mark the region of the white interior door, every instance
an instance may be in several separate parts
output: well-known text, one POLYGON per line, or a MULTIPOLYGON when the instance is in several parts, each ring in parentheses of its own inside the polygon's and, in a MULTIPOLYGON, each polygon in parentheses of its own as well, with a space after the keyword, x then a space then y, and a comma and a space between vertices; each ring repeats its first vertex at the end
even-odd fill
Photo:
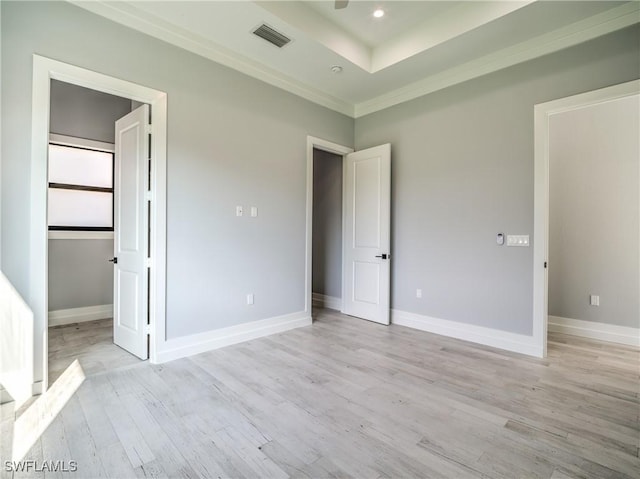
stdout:
POLYGON ((349 154, 345 157, 344 180, 343 285, 343 313, 384 324, 389 324, 390 272, 390 143, 349 154))
POLYGON ((147 271, 148 243, 148 219, 147 197, 149 170, 147 134, 148 130, 149 106, 144 104, 116 122, 115 143, 114 196, 114 252, 114 343, 142 359, 148 359, 147 321, 148 301, 148 275, 147 271))

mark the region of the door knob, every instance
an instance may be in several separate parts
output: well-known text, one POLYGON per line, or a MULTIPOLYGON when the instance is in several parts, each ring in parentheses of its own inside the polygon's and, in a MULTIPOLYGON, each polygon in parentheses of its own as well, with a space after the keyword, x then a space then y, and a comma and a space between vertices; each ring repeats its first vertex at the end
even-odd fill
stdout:
POLYGON ((118 260, 118 259, 119 258, 115 257, 109 260, 108 261, 113 263, 116 264, 117 264, 118 260))
POLYGON ((382 255, 377 255, 374 257, 379 258, 380 258, 384 260, 390 258, 390 255, 388 254, 380 254, 382 255))

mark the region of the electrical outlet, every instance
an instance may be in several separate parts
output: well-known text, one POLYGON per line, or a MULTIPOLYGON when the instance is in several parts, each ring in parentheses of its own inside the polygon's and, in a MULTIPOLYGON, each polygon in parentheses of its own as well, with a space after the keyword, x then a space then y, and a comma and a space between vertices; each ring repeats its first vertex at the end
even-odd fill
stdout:
POLYGON ((258 215, 258 208, 256 206, 252 206, 250 209, 250 216, 253 217, 257 217, 258 215))
POLYGON ((507 235, 507 247, 529 247, 530 244, 529 235, 507 235))
POLYGON ((247 299, 247 305, 253 305, 254 303, 254 294, 252 293, 248 293, 247 296, 246 301, 247 299))
POLYGON ((422 289, 417 289, 416 292, 416 298, 422 298, 422 289))
POLYGON ((599 306, 599 295, 590 295, 590 305, 593 306, 599 306))

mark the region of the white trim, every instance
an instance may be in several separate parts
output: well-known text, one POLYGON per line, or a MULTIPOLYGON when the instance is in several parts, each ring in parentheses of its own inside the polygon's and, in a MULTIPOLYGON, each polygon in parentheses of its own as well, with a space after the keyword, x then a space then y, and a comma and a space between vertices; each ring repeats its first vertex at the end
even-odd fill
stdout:
POLYGON ((115 151, 115 145, 112 143, 104 142, 82 138, 50 133, 49 138, 50 142, 65 146, 70 146, 114 153, 115 151))
POLYGON ((109 239, 114 239, 114 231, 60 231, 57 230, 53 231, 48 231, 48 240, 86 240, 109 239))
POLYGON ((335 310, 340 311, 342 310, 342 299, 337 297, 328 296, 323 294, 317 293, 312 293, 312 301, 314 307, 326 308, 335 310))
POLYGON ((40 380, 42 381, 35 381, 32 386, 32 395, 39 395, 43 394, 46 390, 44 386, 44 381, 40 380))
POLYGON ((548 283, 548 269, 544 269, 544 263, 548 261, 549 198, 549 120, 552 115, 577 109, 625 97, 640 93, 640 79, 536 105, 534 109, 534 225, 533 244, 533 330, 536 343, 546 357, 547 345, 548 283))
POLYGON ((200 36, 162 20, 123 2, 110 2, 70 0, 74 5, 187 50, 330 109, 354 118, 360 117, 507 67, 540 57, 638 23, 639 2, 630 2, 523 42, 431 76, 419 81, 360 103, 353 104, 310 86, 249 58, 238 54, 200 36))
POLYGON ((589 321, 553 316, 549 315, 549 321, 548 325, 549 331, 566 334, 593 339, 640 347, 640 328, 634 328, 589 321))
POLYGON ((535 342, 533 336, 529 336, 515 333, 463 323, 420 315, 398 310, 392 310, 391 319, 392 324, 400 325, 445 336, 459 339, 502 349, 536 357, 543 357, 542 350, 535 342))
POLYGON ((158 354, 156 363, 161 363, 213 350, 227 346, 255 339, 301 327, 312 325, 312 320, 310 315, 303 311, 295 313, 264 319, 211 331, 167 340, 162 350, 158 354))
POLYGON ((109 2, 77 0, 69 0, 75 5, 96 14, 161 40, 177 46, 220 64, 228 67, 271 85, 282 89, 317 104, 346 115, 353 117, 354 109, 352 104, 313 87, 307 85, 274 69, 215 43, 187 30, 167 22, 146 12, 141 11, 125 2, 109 2))
POLYGON ((34 313, 35 356, 34 365, 34 377, 36 381, 42 380, 42 389, 46 391, 48 384, 47 372, 48 292, 47 287, 48 267, 47 188, 47 160, 49 137, 50 80, 54 79, 137 101, 150 104, 152 112, 152 148, 154 165, 152 169, 151 188, 154 193, 150 221, 152 242, 151 255, 154 266, 151 271, 150 292, 150 315, 152 327, 150 337, 150 361, 155 362, 159 351, 165 343, 166 293, 166 186, 167 96, 164 92, 34 54, 33 59, 33 74, 31 159, 30 280, 29 304, 34 313))
POLYGON ((113 317, 113 304, 108 304, 106 305, 100 305, 59 310, 49 311, 48 316, 49 320, 48 327, 91 321, 113 317))
POLYGON ((313 219, 313 152, 314 148, 343 156, 354 151, 352 148, 311 136, 307 136, 306 181, 306 219, 305 264, 305 313, 311 316, 312 296, 312 279, 313 233, 312 229, 313 219))

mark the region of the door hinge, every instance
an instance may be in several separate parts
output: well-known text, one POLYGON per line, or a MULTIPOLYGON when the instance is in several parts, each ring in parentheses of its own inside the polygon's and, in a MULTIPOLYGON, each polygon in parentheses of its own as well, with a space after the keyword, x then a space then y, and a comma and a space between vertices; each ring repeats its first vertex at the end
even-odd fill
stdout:
POLYGON ((150 324, 145 324, 144 327, 144 332, 146 335, 150 335, 152 331, 151 326, 150 324))
POLYGON ((146 201, 152 201, 153 194, 152 191, 147 191, 146 194, 146 201))
POLYGON ((147 134, 151 134, 152 132, 152 126, 150 124, 146 124, 148 125, 145 125, 145 133, 147 134))
POLYGON ((145 266, 148 268, 152 267, 151 266, 152 261, 151 258, 146 258, 145 262, 145 266))

